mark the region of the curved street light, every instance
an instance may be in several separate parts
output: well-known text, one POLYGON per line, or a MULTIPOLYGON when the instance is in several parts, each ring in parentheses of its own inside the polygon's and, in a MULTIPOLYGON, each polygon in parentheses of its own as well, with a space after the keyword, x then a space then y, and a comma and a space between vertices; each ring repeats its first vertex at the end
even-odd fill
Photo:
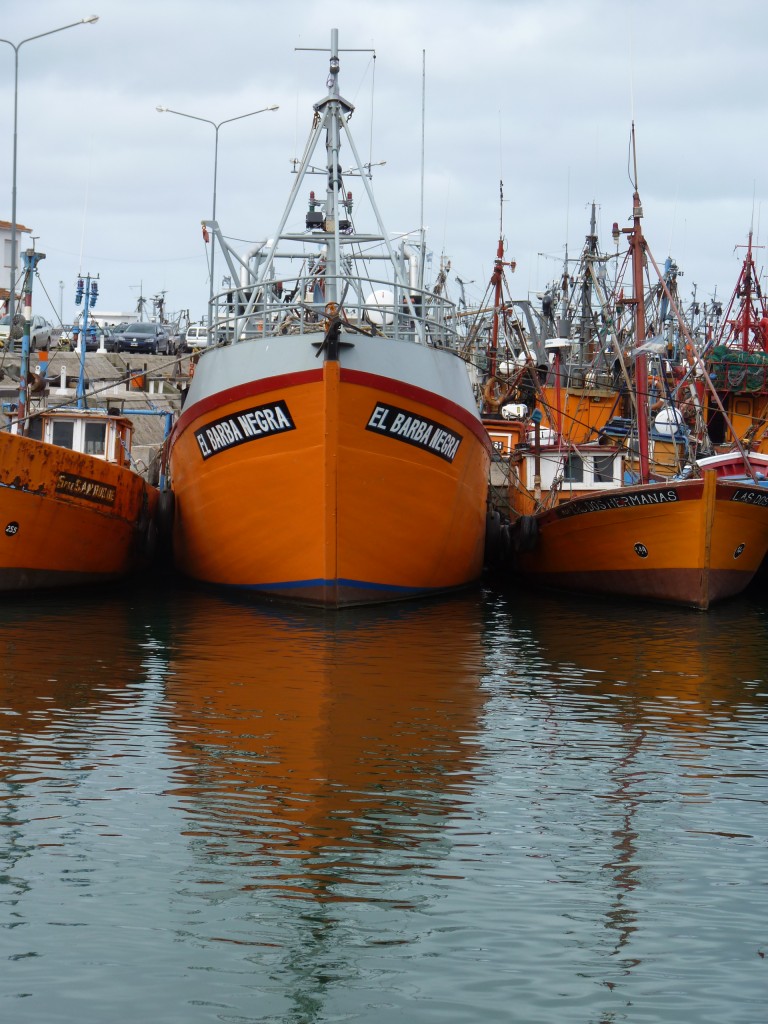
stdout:
MULTIPOLYGON (((273 105, 241 115, 218 122, 194 115, 174 110, 165 106, 159 105, 155 109, 160 113, 167 112, 211 125, 215 132, 214 163, 213 187, 212 222, 216 221, 217 178, 219 130, 223 125, 247 118, 268 111, 275 111, 279 109, 279 105, 273 105)), ((212 328, 212 307, 214 291, 214 264, 215 242, 211 246, 209 298, 208 309, 208 338, 210 343, 212 328)))
POLYGON ((14 51, 14 103, 12 187, 11 232, 11 261, 9 299, 9 313, 12 321, 15 311, 15 294, 17 265, 16 238, 17 230, 16 226, 17 214, 16 199, 17 191, 16 184, 17 170, 18 72, 19 50, 26 43, 47 36, 84 24, 93 24, 99 20, 98 15, 90 15, 75 22, 24 39, 16 44, 7 39, 0 38, 0 42, 11 46, 14 51))

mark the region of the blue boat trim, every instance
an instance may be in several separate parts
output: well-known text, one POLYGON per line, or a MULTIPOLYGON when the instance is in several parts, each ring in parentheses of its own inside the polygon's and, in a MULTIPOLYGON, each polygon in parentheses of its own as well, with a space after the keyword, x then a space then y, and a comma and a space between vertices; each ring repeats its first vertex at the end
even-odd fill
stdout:
POLYGON ((427 592, 423 587, 410 587, 339 578, 335 579, 328 579, 319 578, 295 581, 289 581, 278 583, 250 584, 230 584, 231 589, 240 590, 256 590, 264 592, 281 592, 300 589, 334 586, 352 589, 385 592, 394 594, 415 595, 427 592))

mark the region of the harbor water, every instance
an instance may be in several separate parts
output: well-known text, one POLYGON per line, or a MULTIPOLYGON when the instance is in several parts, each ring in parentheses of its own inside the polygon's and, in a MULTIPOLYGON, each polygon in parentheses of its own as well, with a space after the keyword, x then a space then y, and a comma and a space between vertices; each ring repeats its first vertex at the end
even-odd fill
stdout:
POLYGON ((171 580, 156 587, 5 599, 1 608, 0 1013, 8 1024, 91 1024, 140 1020, 161 1024, 305 1024, 360 1021, 366 1024, 760 1024, 768 1019, 768 598, 755 592, 706 612, 481 589, 447 600, 334 613, 248 604, 171 580))

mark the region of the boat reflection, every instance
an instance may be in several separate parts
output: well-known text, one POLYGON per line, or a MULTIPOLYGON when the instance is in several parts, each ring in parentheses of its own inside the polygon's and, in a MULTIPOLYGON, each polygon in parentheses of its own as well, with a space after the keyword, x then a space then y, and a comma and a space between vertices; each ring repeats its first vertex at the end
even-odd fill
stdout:
MULTIPOLYGON (((0 602, 3 624, 0 633, 0 762, 3 768, 0 795, 0 859, 7 873, 34 856, 40 847, 63 844, 61 829, 80 801, 82 788, 109 758, 122 757, 146 695, 144 680, 146 652, 138 639, 147 640, 134 607, 121 596, 79 594, 41 593, 0 602), (36 815, 30 810, 46 792, 45 815, 36 815), (38 821, 45 821, 41 834, 35 826, 38 821)), ((22 870, 12 876, 21 892, 35 887, 22 870)), ((77 830, 73 828, 66 843, 75 845, 77 830)))
MULTIPOLYGON (((26 738, 52 729, 52 744, 58 743, 53 735, 68 732, 74 737, 87 730, 88 716, 67 713, 87 710, 96 713, 100 707, 114 707, 116 696, 134 681, 140 680, 146 653, 141 642, 147 639, 135 610, 121 592, 114 596, 102 592, 96 596, 81 592, 75 598, 55 592, 44 592, 31 597, 2 601, 0 608, 3 622, 0 632, 0 706, 3 710, 0 748, 17 757, 26 738)), ((51 757, 66 759, 71 754, 83 754, 85 737, 69 746, 63 745, 51 751, 51 757)))
POLYGON ((768 639, 768 604, 746 596, 701 613, 684 609, 651 607, 582 598, 575 602, 569 595, 536 595, 505 601, 504 611, 513 649, 524 635, 535 638, 536 663, 533 678, 555 682, 573 696, 577 692, 585 703, 593 696, 599 716, 611 715, 623 725, 649 724, 653 728, 700 735, 705 743, 707 731, 727 717, 753 713, 756 707, 765 707, 766 662, 764 653, 768 639))
MULTIPOLYGON (((510 697, 533 700, 542 708, 555 742, 545 756, 562 764, 573 759, 593 797, 612 808, 606 818, 614 823, 595 846, 606 899, 604 915, 610 970, 602 983, 613 989, 620 975, 629 975, 640 962, 633 936, 647 916, 648 854, 638 836, 647 836, 649 808, 664 806, 671 797, 664 780, 682 775, 690 780, 679 801, 705 807, 715 800, 713 786, 724 763, 719 748, 729 748, 737 723, 750 718, 763 720, 768 708, 766 646, 768 639, 768 605, 757 595, 748 595, 703 613, 673 608, 663 609, 554 595, 505 596, 497 611, 497 619, 508 632, 508 647, 519 654, 506 687, 510 697)), ((572 879, 571 864, 578 861, 578 850, 570 850, 556 862, 562 878, 572 879)), ((680 840, 688 838, 687 825, 680 823, 680 840)))
POLYGON ((375 872, 377 885, 388 891, 388 881, 418 862, 424 869, 449 841, 445 822, 459 810, 472 778, 479 718, 485 699, 480 686, 484 657, 480 595, 422 604, 331 612, 274 612, 200 593, 186 596, 175 611, 176 630, 166 677, 167 713, 179 765, 174 793, 191 822, 185 832, 203 858, 235 858, 251 868, 239 877, 249 887, 272 887, 283 896, 336 900, 359 898, 375 872))

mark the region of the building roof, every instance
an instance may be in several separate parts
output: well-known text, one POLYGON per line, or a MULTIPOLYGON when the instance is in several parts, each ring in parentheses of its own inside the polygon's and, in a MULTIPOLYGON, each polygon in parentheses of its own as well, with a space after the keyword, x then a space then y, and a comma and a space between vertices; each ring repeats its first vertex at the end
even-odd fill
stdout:
MULTIPOLYGON (((0 230, 12 231, 12 222, 8 221, 0 220, 0 230)), ((31 233, 32 229, 22 225, 17 222, 16 227, 17 232, 22 232, 31 233)))

